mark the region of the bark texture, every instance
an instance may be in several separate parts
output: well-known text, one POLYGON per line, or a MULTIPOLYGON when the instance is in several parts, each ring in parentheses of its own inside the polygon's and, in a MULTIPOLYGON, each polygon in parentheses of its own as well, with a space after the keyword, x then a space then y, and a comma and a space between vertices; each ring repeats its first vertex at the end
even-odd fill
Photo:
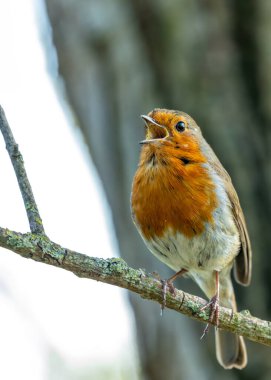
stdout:
MULTIPOLYGON (((113 214, 116 233, 121 253, 130 266, 145 268, 149 271, 158 270, 164 278, 170 273, 147 253, 130 219, 129 202, 131 181, 137 164, 139 149, 137 143, 144 136, 139 115, 157 107, 179 109, 191 114, 200 125, 206 138, 230 173, 241 200, 251 237, 254 255, 253 280, 250 288, 238 289, 239 308, 248 308, 255 314, 267 319, 271 309, 271 262, 268 258, 271 242, 269 230, 271 215, 271 150, 270 108, 271 94, 270 54, 271 38, 271 3, 261 0, 218 1, 152 0, 102 0, 46 0, 46 3, 59 63, 59 71, 64 81, 67 99, 71 106, 78 124, 82 130, 101 179, 113 214)), ((267 349, 249 346, 249 367, 242 372, 232 371, 226 373, 216 365, 213 350, 213 341, 209 337, 210 347, 203 349, 198 343, 198 332, 194 325, 169 312, 166 324, 153 305, 143 303, 137 298, 131 297, 136 319, 139 350, 142 367, 142 378, 149 380, 210 378, 210 374, 229 379, 266 379, 270 373, 270 353, 267 349)), ((181 282, 183 287, 196 292, 194 284, 181 282)))
MULTIPOLYGON (((141 269, 137 270, 129 267, 123 259, 119 258, 114 258, 104 259, 93 257, 76 252, 63 247, 53 242, 46 236, 42 234, 27 233, 23 234, 0 227, 0 246, 16 253, 23 257, 54 266, 69 271, 82 278, 86 278, 102 282, 124 288, 138 294, 143 298, 156 301, 162 305, 164 301, 162 291, 162 286, 161 281, 141 269)), ((232 313, 232 310, 222 307, 221 306, 219 316, 219 324, 220 328, 243 336, 252 341, 266 345, 271 347, 271 331, 270 327, 271 323, 252 316, 247 309, 239 313, 232 313)), ((201 310, 207 302, 199 297, 191 295, 182 291, 176 290, 176 294, 167 293, 166 298, 166 307, 188 316, 194 319, 205 323, 209 321, 210 313, 210 309, 208 308, 201 310)))

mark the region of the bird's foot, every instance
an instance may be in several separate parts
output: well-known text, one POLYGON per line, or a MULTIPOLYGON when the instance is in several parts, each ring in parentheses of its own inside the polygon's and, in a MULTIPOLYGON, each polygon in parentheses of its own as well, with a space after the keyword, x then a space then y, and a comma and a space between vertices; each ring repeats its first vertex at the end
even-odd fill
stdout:
POLYGON ((163 280, 161 281, 162 285, 162 290, 163 300, 161 306, 161 316, 163 315, 163 311, 166 306, 166 296, 167 290, 169 290, 171 294, 176 295, 176 290, 174 286, 173 287, 173 282, 179 277, 188 272, 187 271, 186 269, 181 269, 177 272, 167 280, 163 280))
POLYGON ((162 286, 162 294, 163 298, 161 306, 161 317, 163 314, 163 310, 165 309, 166 305, 166 295, 168 290, 169 290, 171 294, 176 295, 176 290, 173 284, 173 282, 169 279, 167 280, 161 280, 162 286))
POLYGON ((202 311, 209 307, 210 308, 210 312, 209 321, 204 330, 202 335, 200 339, 203 339, 206 334, 208 333, 209 329, 210 323, 214 323, 216 327, 217 328, 218 328, 219 322, 219 295, 217 294, 213 297, 212 297, 210 301, 206 303, 207 304, 200 308, 200 311, 202 311))

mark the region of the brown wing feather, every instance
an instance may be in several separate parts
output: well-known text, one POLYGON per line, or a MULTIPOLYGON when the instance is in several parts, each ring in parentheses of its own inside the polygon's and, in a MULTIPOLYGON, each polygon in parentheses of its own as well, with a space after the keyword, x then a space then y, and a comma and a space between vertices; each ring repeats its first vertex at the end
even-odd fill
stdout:
POLYGON ((220 176, 223 179, 228 196, 231 203, 234 219, 239 232, 240 238, 240 250, 235 260, 234 271, 234 276, 237 282, 245 286, 249 285, 251 280, 252 254, 251 245, 246 225, 245 219, 239 200, 238 196, 235 190, 230 177, 228 173, 224 168, 213 151, 210 146, 206 143, 205 147, 205 152, 208 156, 208 160, 211 164, 214 169, 220 176))
POLYGON ((246 224, 244 215, 240 204, 238 196, 228 174, 228 178, 226 184, 227 193, 229 197, 232 207, 234 218, 239 232, 241 245, 239 253, 235 260, 234 271, 234 276, 237 282, 243 285, 249 285, 251 280, 251 257, 252 253, 251 250, 251 246, 246 224))

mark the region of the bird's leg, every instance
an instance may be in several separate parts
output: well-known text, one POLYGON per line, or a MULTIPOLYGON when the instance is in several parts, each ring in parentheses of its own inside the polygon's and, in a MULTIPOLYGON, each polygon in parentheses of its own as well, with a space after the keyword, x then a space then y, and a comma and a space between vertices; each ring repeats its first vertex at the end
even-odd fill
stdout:
POLYGON ((200 339, 202 339, 207 333, 209 329, 210 323, 211 322, 215 323, 216 328, 218 328, 219 322, 219 272, 215 270, 215 287, 216 291, 214 296, 204 306, 200 308, 200 311, 204 310, 209 307, 210 307, 210 313, 209 322, 206 326, 200 339))
POLYGON ((186 273, 188 271, 185 269, 181 269, 168 279, 166 280, 162 280, 162 287, 163 301, 161 307, 161 316, 166 305, 166 295, 168 289, 174 296, 176 292, 174 286, 173 287, 173 282, 179 277, 186 273))

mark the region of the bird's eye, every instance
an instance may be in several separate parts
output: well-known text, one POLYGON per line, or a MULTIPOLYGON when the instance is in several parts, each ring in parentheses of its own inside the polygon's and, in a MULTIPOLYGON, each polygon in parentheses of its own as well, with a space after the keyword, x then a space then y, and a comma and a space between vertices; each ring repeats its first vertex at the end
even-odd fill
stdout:
POLYGON ((179 121, 175 126, 175 129, 179 132, 183 132, 185 129, 185 123, 183 121, 179 121))

